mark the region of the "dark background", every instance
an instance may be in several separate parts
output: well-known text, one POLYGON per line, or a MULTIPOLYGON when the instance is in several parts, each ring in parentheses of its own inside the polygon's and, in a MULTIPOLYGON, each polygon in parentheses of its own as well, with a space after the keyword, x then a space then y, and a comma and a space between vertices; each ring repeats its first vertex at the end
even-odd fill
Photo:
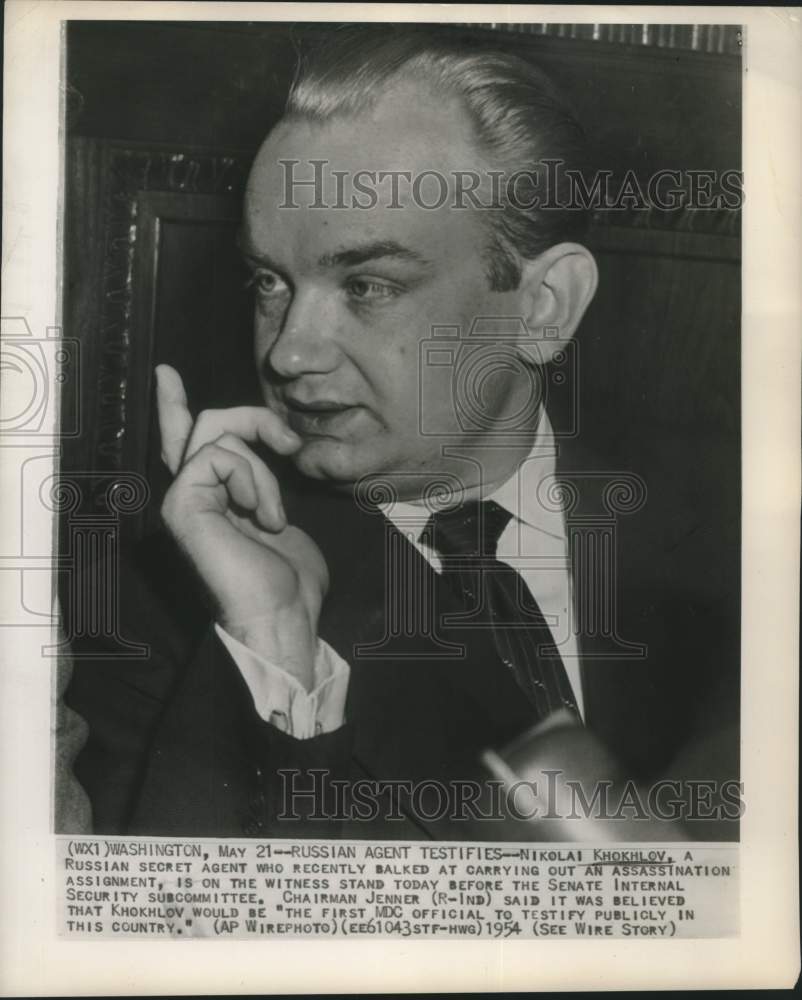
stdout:
MULTIPOLYGON (((64 445, 64 470, 97 472, 99 487, 84 498, 88 509, 102 509, 103 483, 117 472, 146 474, 156 495, 164 488, 153 410, 153 366, 165 360, 183 373, 193 409, 239 402, 255 393, 250 352, 250 308, 233 244, 242 187, 252 155, 282 110, 299 43, 311 33, 332 30, 326 26, 230 23, 73 22, 66 25, 66 83, 64 316, 66 335, 81 341, 81 379, 68 385, 64 404, 79 407, 82 434, 64 445)), ((645 515, 666 556, 664 572, 689 593, 739 601, 740 533, 740 245, 738 212, 683 212, 598 217, 589 240, 600 264, 600 289, 577 338, 579 430, 589 449, 607 454, 611 469, 632 470, 643 477, 650 489, 645 515), (693 561, 674 564, 670 553, 692 538, 693 561)), ((494 39, 537 61, 568 93, 590 135, 596 163, 622 176, 630 168, 644 180, 657 169, 739 170, 741 153, 741 67, 735 31, 716 27, 691 36, 690 30, 615 26, 601 39, 569 26, 521 28, 493 34, 494 39)), ((137 535, 154 525, 155 502, 146 513, 125 518, 125 531, 137 535)), ((476 27, 466 33, 466 45, 490 32, 476 27)), ((556 396, 549 402, 558 424, 562 403, 556 396)))

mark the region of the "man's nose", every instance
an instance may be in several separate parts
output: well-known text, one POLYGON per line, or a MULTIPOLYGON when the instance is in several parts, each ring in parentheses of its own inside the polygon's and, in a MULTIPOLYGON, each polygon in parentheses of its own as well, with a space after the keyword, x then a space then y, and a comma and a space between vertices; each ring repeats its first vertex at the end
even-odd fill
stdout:
POLYGON ((322 296, 310 294, 296 296, 284 317, 278 334, 267 352, 266 362, 274 373, 281 377, 289 379, 312 373, 326 373, 335 369, 340 362, 340 350, 336 339, 337 318, 331 303, 322 296))

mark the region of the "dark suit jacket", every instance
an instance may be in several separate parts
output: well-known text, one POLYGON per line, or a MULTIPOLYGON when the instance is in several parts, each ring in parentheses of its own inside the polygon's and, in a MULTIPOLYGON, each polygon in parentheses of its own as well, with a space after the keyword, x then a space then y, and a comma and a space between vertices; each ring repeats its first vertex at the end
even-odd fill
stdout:
MULTIPOLYGON (((499 824, 463 825, 413 814, 402 795, 400 818, 338 819, 333 781, 445 781, 476 777, 480 752, 503 746, 532 724, 532 710, 509 671, 502 667, 486 632, 442 627, 434 638, 416 624, 403 635, 392 629, 390 609, 399 610, 398 585, 388 584, 388 552, 392 549, 410 573, 411 587, 400 586, 402 610, 413 615, 404 592, 432 591, 440 611, 459 610, 429 566, 380 513, 361 509, 351 498, 297 482, 285 497, 292 522, 306 529, 320 545, 330 570, 331 586, 320 621, 320 635, 352 665, 344 728, 306 741, 294 739, 259 718, 241 675, 214 632, 197 585, 164 533, 149 538, 123 560, 119 600, 122 637, 150 645, 148 659, 115 660, 109 640, 75 640, 76 663, 66 702, 89 723, 89 738, 76 763, 76 773, 92 802, 95 832, 157 835, 256 836, 333 836, 399 838, 493 839, 505 836, 499 824), (317 788, 318 795, 288 800, 287 770, 295 771, 294 789, 317 788), (335 819, 321 819, 321 769, 327 772, 325 807, 335 819)), ((636 514, 619 518, 615 580, 616 634, 581 636, 587 726, 620 764, 620 775, 642 782, 660 776, 724 780, 738 777, 737 705, 739 695, 737 605, 675 585, 682 577, 683 553, 661 551, 636 514), (632 656, 631 643, 645 646, 645 656, 632 656)), ((692 836, 720 839, 738 835, 733 823, 728 826, 697 824, 692 836)))

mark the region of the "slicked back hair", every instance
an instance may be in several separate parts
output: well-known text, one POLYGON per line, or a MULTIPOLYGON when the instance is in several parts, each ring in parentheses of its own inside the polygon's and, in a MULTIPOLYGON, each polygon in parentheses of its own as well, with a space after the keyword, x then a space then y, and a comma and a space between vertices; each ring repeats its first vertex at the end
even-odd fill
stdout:
POLYGON ((581 171, 586 164, 586 135, 565 100, 542 71, 524 59, 486 41, 450 35, 445 28, 382 24, 356 26, 335 30, 301 56, 286 107, 285 119, 300 118, 323 123, 334 117, 355 117, 371 108, 393 85, 410 81, 429 88, 440 101, 452 96, 462 104, 473 127, 477 151, 486 170, 501 171, 505 177, 519 176, 510 200, 503 183, 499 187, 501 207, 485 211, 489 225, 488 243, 485 249, 488 279, 492 290, 503 291, 517 288, 521 278, 520 259, 533 259, 558 242, 582 240, 587 230, 588 212, 579 208, 567 208, 569 196, 564 167, 581 171), (560 170, 552 170, 548 204, 528 208, 535 192, 545 201, 546 184, 544 160, 561 161, 560 170))

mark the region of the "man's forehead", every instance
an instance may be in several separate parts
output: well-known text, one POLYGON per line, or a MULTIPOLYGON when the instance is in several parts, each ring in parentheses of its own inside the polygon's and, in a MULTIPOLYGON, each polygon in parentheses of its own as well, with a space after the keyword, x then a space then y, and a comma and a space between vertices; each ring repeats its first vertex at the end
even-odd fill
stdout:
POLYGON ((264 143, 256 159, 246 190, 244 240, 271 258, 290 258, 307 266, 358 263, 360 257, 375 259, 380 243, 395 248, 384 256, 412 263, 429 263, 437 258, 456 258, 479 240, 480 215, 464 205, 456 209, 456 172, 476 167, 478 156, 466 115, 457 103, 447 98, 436 101, 426 90, 405 88, 395 91, 364 112, 350 117, 335 117, 322 123, 292 118, 281 122, 264 143))
POLYGON ((469 120, 456 97, 436 97, 428 88, 405 85, 392 90, 370 107, 353 115, 335 115, 323 122, 292 118, 279 123, 262 145, 249 180, 249 188, 269 188, 284 181, 288 161, 297 160, 296 175, 313 176, 312 160, 325 161, 327 180, 333 184, 344 184, 335 177, 335 171, 346 171, 345 182, 360 172, 390 172, 419 174, 426 170, 437 170, 447 177, 456 171, 476 169, 481 164, 469 120))

